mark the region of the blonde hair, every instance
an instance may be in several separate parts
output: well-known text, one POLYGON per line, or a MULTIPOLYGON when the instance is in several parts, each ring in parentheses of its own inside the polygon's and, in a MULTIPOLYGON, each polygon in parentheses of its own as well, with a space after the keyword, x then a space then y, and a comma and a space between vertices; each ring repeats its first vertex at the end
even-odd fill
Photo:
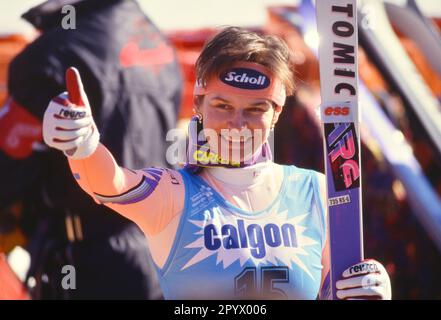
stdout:
POLYGON ((205 85, 211 77, 220 75, 233 65, 235 62, 242 61, 258 63, 266 67, 284 84, 287 96, 292 95, 295 89, 294 78, 290 61, 290 50, 283 40, 276 36, 268 35, 263 35, 237 27, 227 27, 217 34, 205 44, 203 49, 196 62, 196 79, 205 85))

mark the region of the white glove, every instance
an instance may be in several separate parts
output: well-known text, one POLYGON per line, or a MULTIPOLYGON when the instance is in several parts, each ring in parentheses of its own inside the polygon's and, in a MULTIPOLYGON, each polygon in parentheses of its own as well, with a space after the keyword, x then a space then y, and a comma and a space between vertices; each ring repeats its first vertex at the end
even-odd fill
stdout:
POLYGON ((99 133, 93 119, 90 106, 78 73, 79 72, 72 68, 67 72, 70 72, 70 79, 67 85, 69 93, 65 92, 52 99, 45 112, 43 120, 43 136, 45 143, 49 146, 57 149, 63 151, 66 156, 75 159, 79 159, 86 158, 94 153, 99 143, 99 133), (79 105, 74 104, 68 99, 74 97, 79 105))
POLYGON ((387 300, 391 300, 391 285, 389 276, 386 270, 382 264, 375 260, 367 259, 350 267, 343 272, 342 280, 337 281, 336 286, 338 290, 336 294, 339 299, 366 299, 387 300))

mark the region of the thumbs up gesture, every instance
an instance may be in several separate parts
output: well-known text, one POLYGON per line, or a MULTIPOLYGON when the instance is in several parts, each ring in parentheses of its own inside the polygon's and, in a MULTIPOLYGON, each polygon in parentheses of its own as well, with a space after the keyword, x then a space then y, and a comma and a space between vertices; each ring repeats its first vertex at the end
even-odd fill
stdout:
POLYGON ((63 152, 67 156, 74 159, 81 159, 89 157, 96 149, 99 143, 99 134, 93 119, 90 106, 82 84, 80 76, 78 72, 75 68, 71 67, 66 72, 66 80, 67 92, 62 93, 51 100, 45 112, 43 119, 43 137, 46 144, 63 152))

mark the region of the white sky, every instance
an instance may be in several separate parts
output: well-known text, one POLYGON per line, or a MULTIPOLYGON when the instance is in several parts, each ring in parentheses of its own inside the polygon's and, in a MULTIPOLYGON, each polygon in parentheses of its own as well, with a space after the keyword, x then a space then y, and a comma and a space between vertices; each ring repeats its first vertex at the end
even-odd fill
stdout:
MULTIPOLYGON (((231 25, 254 26, 262 24, 265 20, 265 8, 267 5, 286 4, 295 4, 300 0, 138 0, 141 4, 145 11, 156 24, 164 30, 183 29, 192 29, 207 26, 231 25)), ((36 4, 44 2, 41 0, 0 0, 0 34, 9 33, 19 31, 25 32, 31 30, 28 24, 20 20, 20 14, 36 4)), ((426 14, 434 16, 441 16, 441 0, 418 0, 426 14)), ((406 0, 386 0, 403 4, 406 0)))

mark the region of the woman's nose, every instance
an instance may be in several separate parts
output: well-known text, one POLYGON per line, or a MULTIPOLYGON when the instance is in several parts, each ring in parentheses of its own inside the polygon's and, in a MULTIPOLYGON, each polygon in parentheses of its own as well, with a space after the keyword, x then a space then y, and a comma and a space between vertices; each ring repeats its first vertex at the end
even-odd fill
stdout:
POLYGON ((235 112, 232 117, 228 122, 229 128, 232 129, 239 129, 239 130, 247 127, 247 124, 246 119, 244 119, 243 113, 240 111, 236 112, 235 112))

